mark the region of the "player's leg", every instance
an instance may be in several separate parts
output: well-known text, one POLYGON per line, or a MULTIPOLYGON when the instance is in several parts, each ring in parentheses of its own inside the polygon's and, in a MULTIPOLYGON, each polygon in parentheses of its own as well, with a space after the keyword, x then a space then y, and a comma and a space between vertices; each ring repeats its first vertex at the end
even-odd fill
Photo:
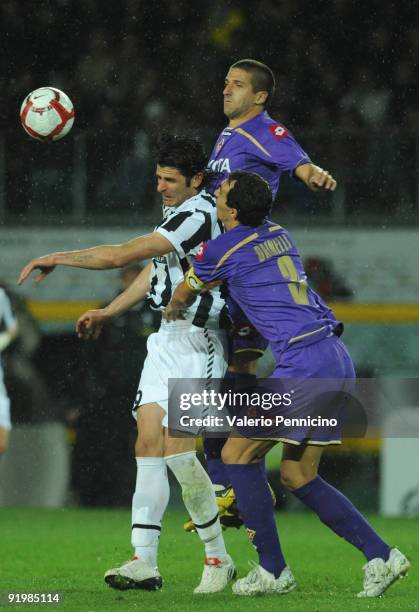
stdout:
MULTIPOLYGON (((250 376, 255 374, 255 365, 254 361, 260 355, 255 353, 247 351, 247 343, 243 344, 244 340, 254 328, 251 326, 242 310, 235 301, 228 297, 226 302, 228 311, 229 320, 231 328, 228 334, 228 367, 224 375, 226 389, 235 384, 235 380, 243 375, 250 376)), ((229 486, 228 477, 223 463, 221 459, 221 450, 228 438, 228 435, 221 437, 204 439, 203 443, 208 473, 212 482, 216 489, 221 489, 229 486)))
POLYGON ((1 456, 6 450, 8 446, 9 434, 9 430, 1 426, 0 427, 0 458, 2 457, 1 456))
POLYGON ((135 548, 135 555, 147 562, 154 568, 157 564, 157 551, 161 529, 161 521, 169 500, 169 486, 166 466, 163 455, 164 441, 164 430, 161 422, 165 414, 163 409, 156 403, 139 406, 137 413, 137 425, 138 431, 135 452, 137 467, 136 485, 132 505, 132 543, 135 548))
MULTIPOLYGON (((233 387, 237 384, 241 385, 244 379, 246 385, 252 378, 256 381, 256 361, 264 352, 268 343, 262 337, 248 320, 244 312, 235 301, 228 297, 227 302, 228 311, 232 324, 232 328, 229 335, 229 366, 224 376, 226 389, 233 387)), ((221 450, 228 437, 223 438, 211 438, 204 440, 204 448, 207 464, 208 473, 213 484, 220 489, 228 487, 229 483, 225 468, 221 458, 221 450)))
POLYGON ((267 480, 263 461, 263 457, 275 443, 271 441, 259 441, 238 437, 230 437, 223 449, 222 458, 226 465, 227 473, 236 493, 239 510, 251 541, 255 546, 259 556, 259 565, 244 578, 237 581, 233 587, 233 593, 240 595, 252 595, 260 593, 274 593, 281 594, 286 593, 295 588, 296 584, 295 580, 286 564, 281 548, 275 521, 271 494, 267 480))
MULTIPOLYGON (((239 516, 234 489, 231 485, 225 466, 221 458, 222 449, 228 438, 227 435, 219 436, 212 438, 204 438, 203 444, 208 473, 215 491, 221 523, 224 528, 231 527, 239 528, 244 523, 239 516)), ((220 391, 225 393, 237 391, 242 391, 255 383, 256 379, 256 361, 255 352, 245 351, 232 355, 230 364, 224 376, 223 385, 220 391)), ((183 527, 188 531, 195 528, 191 520, 183 527)), ((233 409, 228 410, 233 413, 233 409)))
POLYGON ((8 446, 11 426, 10 413, 10 401, 6 393, 5 388, 0 378, 0 457, 6 450, 8 446))
MULTIPOLYGON (((229 365, 224 377, 224 391, 239 391, 256 383, 256 362, 263 355, 268 343, 251 324, 239 306, 230 298, 228 302, 229 313, 234 323, 234 328, 231 333, 229 345, 229 365)), ((227 436, 223 437, 211 438, 204 439, 204 449, 207 465, 208 473, 216 491, 218 508, 220 513, 221 522, 224 527, 240 527, 242 523, 238 513, 234 489, 231 484, 221 457, 221 451, 227 440, 227 436)), ((185 529, 190 530, 191 524, 186 522, 185 529)))
MULTIPOLYGON (((206 563, 200 585, 195 589, 194 593, 208 593, 222 590, 235 574, 234 565, 225 550, 214 492, 210 479, 195 455, 195 439, 182 437, 170 437, 167 434, 165 452, 167 463, 181 485, 184 502, 191 515, 193 521, 197 523, 197 532, 205 543, 206 555, 206 563)), ((186 330, 180 329, 172 347, 173 358, 176 362, 178 377, 192 379, 197 378, 206 381, 222 378, 227 367, 227 354, 226 337, 224 332, 191 326, 186 330)), ((164 423, 169 426, 169 414, 164 423)))
MULTIPOLYGON (((230 484, 224 464, 221 458, 221 451, 228 438, 227 434, 225 437, 207 438, 204 439, 204 450, 207 466, 209 476, 216 490, 221 490, 227 488, 230 484)), ((249 382, 249 380, 256 379, 256 368, 255 353, 246 351, 242 353, 233 353, 231 357, 230 363, 224 377, 226 391, 227 389, 249 382)))
POLYGON ((338 535, 363 552, 367 560, 364 590, 358 595, 364 597, 380 596, 389 585, 401 575, 406 573, 410 565, 407 559, 396 549, 392 549, 375 531, 366 519, 344 495, 317 474, 323 448, 309 445, 295 446, 285 443, 280 471, 282 484, 288 488, 298 499, 317 514, 321 521, 338 535))
POLYGON ((161 521, 169 500, 169 488, 166 463, 163 456, 164 442, 164 431, 162 423, 165 413, 158 403, 150 403, 137 407, 137 423, 138 431, 135 449, 137 468, 136 484, 132 504, 132 530, 131 541, 134 548, 134 558, 120 567, 109 570, 105 575, 105 581, 114 588, 122 590, 133 588, 137 589, 156 590, 162 586, 162 580, 157 568, 157 554, 161 528, 161 521))
POLYGON ((213 486, 205 470, 196 455, 194 438, 170 437, 166 429, 165 450, 165 460, 181 486, 183 500, 200 538, 203 542, 205 547, 205 566, 200 585, 195 589, 194 593, 208 593, 221 591, 235 577, 236 571, 232 560, 227 553, 224 542, 213 486))
POLYGON ((208 475, 196 455, 194 438, 171 438, 166 429, 165 459, 168 466, 173 472, 181 487, 183 500, 200 538, 205 544, 206 557, 215 557, 221 559, 225 559, 227 555, 223 539, 213 487, 208 475))

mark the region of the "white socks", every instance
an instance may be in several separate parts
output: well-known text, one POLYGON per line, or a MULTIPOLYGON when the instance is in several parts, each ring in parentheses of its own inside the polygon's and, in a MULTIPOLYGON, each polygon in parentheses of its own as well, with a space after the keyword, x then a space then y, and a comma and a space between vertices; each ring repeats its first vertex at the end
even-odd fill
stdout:
POLYGON ((207 474, 196 456, 195 450, 165 457, 166 464, 173 472, 181 487, 183 500, 200 538, 204 542, 206 557, 215 557, 223 560, 227 555, 221 529, 213 486, 207 474))
POLYGON ((161 521, 169 500, 169 487, 165 459, 161 457, 136 457, 137 473, 136 486, 132 503, 132 543, 135 548, 135 555, 153 567, 157 567, 157 552, 161 528, 161 521))
POLYGON ((137 473, 136 486, 132 503, 132 543, 135 549, 135 555, 153 567, 157 567, 157 553, 161 527, 161 521, 169 500, 169 488, 166 465, 172 470, 182 489, 183 500, 200 538, 204 542, 206 556, 224 560, 227 554, 225 547, 212 483, 197 457, 195 451, 164 457, 136 457, 137 473))

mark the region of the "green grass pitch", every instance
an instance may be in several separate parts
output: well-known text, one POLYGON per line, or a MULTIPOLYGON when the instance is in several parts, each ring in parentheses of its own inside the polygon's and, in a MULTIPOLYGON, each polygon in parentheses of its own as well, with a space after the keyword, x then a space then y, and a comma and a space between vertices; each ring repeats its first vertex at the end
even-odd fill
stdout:
MULTIPOLYGON (((234 597, 228 587, 224 593, 208 596, 193 596, 192 591, 199 581, 203 560, 203 553, 197 535, 182 532, 182 522, 186 514, 179 509, 169 508, 163 524, 159 562, 164 581, 163 589, 159 592, 128 591, 120 592, 110 589, 103 581, 103 571, 131 557, 129 511, 73 509, 50 510, 21 509, 0 509, 0 590, 3 596, 5 592, 62 592, 63 600, 55 609, 89 612, 106 610, 177 611, 261 611, 278 610, 302 612, 381 610, 419 610, 418 558, 419 554, 419 519, 388 519, 372 517, 372 522, 386 540, 399 547, 414 562, 408 578, 400 580, 380 599, 357 600, 354 595, 361 589, 363 556, 349 545, 333 534, 309 513, 278 513, 277 518, 285 555, 298 581, 298 589, 288 595, 252 598, 234 597)), ((248 560, 256 560, 255 553, 242 529, 226 532, 226 543, 241 576, 248 572, 248 560)), ((52 609, 51 605, 8 605, 1 609, 52 609)))

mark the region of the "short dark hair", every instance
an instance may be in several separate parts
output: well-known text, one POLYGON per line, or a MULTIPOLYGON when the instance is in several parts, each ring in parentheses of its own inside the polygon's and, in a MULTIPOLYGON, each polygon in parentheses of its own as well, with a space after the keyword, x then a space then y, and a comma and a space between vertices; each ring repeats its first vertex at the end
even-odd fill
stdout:
POLYGON ((262 177, 255 173, 239 171, 230 174, 228 178, 229 183, 235 181, 234 185, 227 194, 226 205, 237 210, 237 220, 242 224, 252 227, 256 227, 260 225, 270 213, 272 206, 272 193, 269 185, 262 177))
POLYGON ((159 139, 156 145, 155 159, 158 165, 176 168, 188 181, 199 172, 204 172, 206 167, 208 158, 201 143, 195 138, 164 133, 159 139))
POLYGON ((265 105, 268 105, 271 101, 275 92, 275 78, 271 69, 265 64, 256 60, 250 59, 243 59, 234 63, 230 68, 237 68, 248 72, 251 76, 253 91, 256 93, 260 91, 268 91, 268 96, 265 105))

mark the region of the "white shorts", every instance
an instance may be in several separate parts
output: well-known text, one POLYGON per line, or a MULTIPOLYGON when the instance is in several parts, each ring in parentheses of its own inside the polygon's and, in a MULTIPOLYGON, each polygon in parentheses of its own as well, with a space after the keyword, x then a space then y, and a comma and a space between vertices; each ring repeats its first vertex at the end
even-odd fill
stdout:
POLYGON ((0 427, 9 430, 11 429, 10 410, 10 401, 8 396, 4 384, 0 378, 0 427))
POLYGON ((227 367, 227 339, 225 330, 212 330, 191 325, 188 321, 167 322, 163 321, 159 331, 150 335, 147 341, 147 356, 144 362, 133 410, 136 419, 136 411, 140 406, 151 403, 158 403, 166 413, 162 423, 164 427, 168 427, 168 378, 223 378, 227 367))

